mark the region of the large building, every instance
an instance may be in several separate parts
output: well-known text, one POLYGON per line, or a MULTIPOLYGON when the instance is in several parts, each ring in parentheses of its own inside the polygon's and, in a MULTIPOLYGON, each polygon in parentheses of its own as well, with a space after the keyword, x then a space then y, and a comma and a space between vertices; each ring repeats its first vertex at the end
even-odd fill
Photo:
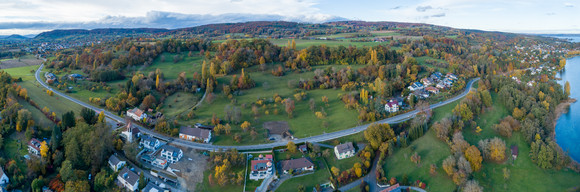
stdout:
POLYGON ((348 143, 341 144, 334 147, 334 151, 336 156, 338 159, 342 159, 354 156, 355 154, 355 149, 352 142, 346 142, 348 143))
POLYGON ((306 171, 310 171, 314 170, 314 164, 308 159, 303 157, 298 159, 293 159, 289 160, 281 161, 281 166, 284 173, 286 174, 292 171, 293 173, 306 171))
POLYGON ((385 104, 385 111, 391 113, 398 112, 399 110, 399 105, 397 101, 391 100, 385 104))
POLYGON ((208 144, 211 139, 212 135, 211 136, 211 131, 207 129, 203 129, 195 127, 181 127, 179 135, 179 138, 186 140, 193 141, 200 141, 208 144))
POLYGON ((119 172, 119 173, 117 177, 119 183, 130 191, 138 191, 139 175, 134 172, 126 167, 119 172))
POLYGON ((141 134, 139 128, 133 126, 132 124, 133 123, 129 121, 126 126, 126 128, 121 134, 125 137, 128 142, 132 142, 141 136, 141 134))
POLYGON ((180 160, 183 156, 183 154, 182 150, 176 147, 168 145, 164 145, 160 148, 162 149, 161 153, 161 157, 165 159, 170 163, 175 163, 180 160))
POLYGON ((144 187, 146 188, 143 188, 142 192, 161 192, 165 191, 165 190, 151 182, 148 182, 146 186, 144 187))

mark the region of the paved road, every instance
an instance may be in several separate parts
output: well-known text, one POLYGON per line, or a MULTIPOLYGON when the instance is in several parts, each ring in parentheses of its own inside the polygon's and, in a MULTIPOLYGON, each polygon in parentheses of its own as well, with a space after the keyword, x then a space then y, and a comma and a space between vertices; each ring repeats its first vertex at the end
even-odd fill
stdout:
MULTIPOLYGON (((236 146, 222 146, 202 143, 198 143, 174 138, 155 132, 147 128, 134 124, 143 133, 151 135, 175 145, 190 148, 203 150, 216 151, 223 148, 225 150, 235 148, 238 150, 246 150, 269 149, 280 146, 284 146, 288 143, 282 141, 273 143, 252 145, 236 146)), ((340 131, 329 133, 293 140, 294 143, 311 142, 321 142, 338 138, 358 133, 367 129, 370 124, 367 124, 340 131)), ((124 122, 124 119, 112 113, 101 108, 96 107, 78 100, 58 91, 53 89, 40 79, 40 72, 45 65, 41 65, 35 74, 35 78, 41 85, 50 90, 51 90, 56 94, 64 98, 72 101, 80 105, 91 109, 97 112, 105 111, 106 116, 118 122, 124 122)), ((445 101, 436 104, 430 105, 431 110, 447 104, 458 100, 466 96, 471 89, 475 81, 480 79, 476 78, 469 81, 464 91, 459 95, 445 101)), ((387 123, 391 124, 400 122, 412 118, 420 111, 415 110, 407 113, 380 120, 374 123, 387 123)))

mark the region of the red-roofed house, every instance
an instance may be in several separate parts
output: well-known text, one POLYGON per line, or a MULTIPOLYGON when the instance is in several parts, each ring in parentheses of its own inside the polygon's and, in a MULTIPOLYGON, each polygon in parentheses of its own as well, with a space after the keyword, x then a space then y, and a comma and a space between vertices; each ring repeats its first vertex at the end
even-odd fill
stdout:
POLYGON ((400 109, 399 108, 398 102, 394 100, 391 100, 385 104, 385 111, 389 112, 391 113, 396 112, 400 109))
POLYGON ((439 93, 439 89, 438 89, 434 87, 428 87, 424 89, 429 92, 434 94, 438 94, 439 93))
POLYGON ((146 113, 145 113, 141 110, 139 108, 135 107, 136 108, 127 111, 127 116, 131 117, 132 118, 137 121, 141 121, 145 118, 147 117, 146 113))
POLYGON ((28 149, 29 153, 39 156, 40 156, 40 153, 41 141, 35 138, 32 138, 28 143, 28 149))
POLYGON ((271 160, 265 159, 263 160, 252 160, 251 163, 251 170, 250 179, 255 180, 264 179, 273 173, 273 164, 271 160))

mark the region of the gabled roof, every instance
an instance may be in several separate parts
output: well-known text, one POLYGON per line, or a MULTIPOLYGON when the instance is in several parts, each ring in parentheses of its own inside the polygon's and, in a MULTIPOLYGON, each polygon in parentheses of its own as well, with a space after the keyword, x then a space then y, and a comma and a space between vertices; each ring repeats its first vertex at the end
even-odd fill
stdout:
POLYGON ((148 135, 143 135, 141 138, 141 142, 146 143, 150 143, 148 144, 152 146, 155 145, 156 141, 157 141, 159 140, 148 135))
POLYGON ((115 155, 111 155, 109 159, 109 163, 110 161, 113 165, 117 165, 122 161, 115 155))
POLYGON ((143 111, 136 107, 128 111, 129 112, 135 114, 135 115, 140 117, 141 115, 142 117, 143 111))
POLYGON ((352 142, 349 142, 335 146, 339 154, 342 153, 344 153, 350 151, 354 151, 354 147, 352 142))
POLYGON ((168 151, 171 152, 173 156, 178 156, 179 152, 180 154, 181 149, 178 148, 170 145, 164 145, 160 148, 164 151, 168 151))
POLYGON ((33 138, 29 141, 28 145, 38 151, 40 151, 41 143, 38 139, 34 138, 33 138))
POLYGON ((133 185, 135 185, 138 181, 139 177, 140 176, 126 167, 119 172, 119 176, 121 177, 130 184, 133 185))
POLYGON ((397 106, 398 106, 398 102, 393 100, 391 100, 385 104, 391 108, 397 106))
POLYGON ((197 138, 208 139, 210 135, 210 130, 206 129, 202 129, 194 127, 181 127, 180 132, 180 134, 183 134, 193 136, 197 138))
POLYGON ((159 192, 164 191, 164 190, 151 182, 148 182, 148 184, 146 186, 142 191, 143 192, 159 192))
POLYGON ((286 160, 281 162, 282 168, 282 170, 287 170, 301 168, 309 167, 314 165, 311 161, 306 158, 303 157, 298 159, 286 160))

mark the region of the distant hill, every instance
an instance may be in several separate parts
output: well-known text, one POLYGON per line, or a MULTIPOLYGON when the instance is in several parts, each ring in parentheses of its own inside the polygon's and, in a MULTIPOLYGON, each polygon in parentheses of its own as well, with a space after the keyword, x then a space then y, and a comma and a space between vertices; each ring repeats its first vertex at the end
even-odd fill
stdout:
POLYGON ((4 36, 0 36, 0 39, 3 40, 25 40, 30 38, 20 35, 14 34, 12 35, 4 36))
POLYGON ((145 28, 104 28, 102 29, 90 29, 92 30, 81 29, 56 30, 41 33, 34 38, 37 39, 56 39, 63 38, 71 36, 89 36, 93 35, 100 36, 117 36, 117 35, 121 36, 141 34, 152 34, 164 32, 168 31, 167 29, 145 28))

